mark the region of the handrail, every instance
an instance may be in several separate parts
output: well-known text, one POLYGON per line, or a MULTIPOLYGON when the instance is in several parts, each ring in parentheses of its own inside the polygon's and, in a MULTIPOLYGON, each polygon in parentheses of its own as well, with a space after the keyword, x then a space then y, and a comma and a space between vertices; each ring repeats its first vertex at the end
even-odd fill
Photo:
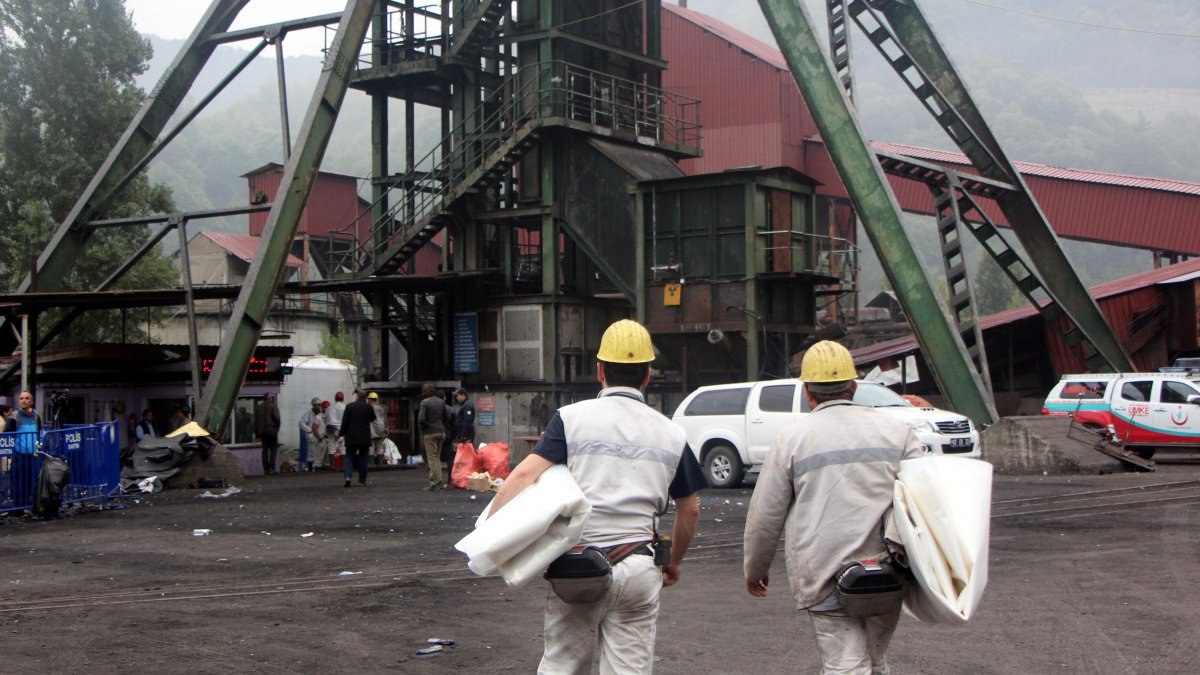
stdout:
POLYGON ((851 281, 857 277, 858 269, 858 260, 861 250, 849 239, 794 230, 763 230, 756 233, 766 242, 759 249, 765 252, 785 250, 790 252, 792 261, 802 261, 799 266, 793 264, 791 271, 802 272, 832 276, 844 281, 851 281), (771 245, 771 238, 778 235, 785 235, 788 239, 787 243, 782 245, 771 245))
POLYGON ((353 243, 351 267, 358 271, 370 265, 373 258, 386 251, 400 235, 422 220, 445 209, 453 192, 470 186, 464 184, 471 175, 491 167, 480 164, 498 150, 522 132, 530 131, 551 117, 604 130, 650 144, 698 150, 700 138, 699 101, 650 86, 560 61, 554 61, 521 67, 508 78, 508 83, 479 105, 473 113, 460 121, 446 137, 416 162, 408 173, 395 180, 380 199, 402 194, 373 225, 370 240, 353 243))

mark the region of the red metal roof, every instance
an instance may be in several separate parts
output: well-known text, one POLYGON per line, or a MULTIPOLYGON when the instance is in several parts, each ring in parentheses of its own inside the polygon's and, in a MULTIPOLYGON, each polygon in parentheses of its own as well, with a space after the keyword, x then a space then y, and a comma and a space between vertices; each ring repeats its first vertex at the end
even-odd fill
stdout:
MULTIPOLYGON (((712 18, 671 4, 663 4, 663 55, 670 65, 663 75, 663 87, 700 100, 703 120, 702 157, 679 162, 689 175, 719 172, 738 166, 791 167, 822 183, 818 195, 843 198, 847 196, 811 116, 778 49, 712 18)), ((1200 256, 1200 183, 1016 162, 1018 168, 1056 232, 1061 237, 1200 256)), ((931 196, 925 184, 896 177, 888 177, 900 205, 906 211, 929 214, 934 210, 931 196)), ((968 166, 959 153, 877 142, 874 147, 958 168, 968 166)), ((995 204, 985 200, 980 204, 995 224, 1008 226, 995 204)))
MULTIPOLYGON (((253 261, 261 237, 221 232, 210 231, 201 233, 196 236, 203 236, 207 238, 230 254, 248 263, 253 261)), ((297 269, 303 266, 303 260, 289 253, 285 262, 285 266, 290 269, 297 269)))
MULTIPOLYGON (((1200 257, 1090 287, 1089 292, 1098 303, 1120 296, 1140 291, 1159 284, 1179 283, 1193 280, 1200 272, 1200 257)), ((886 357, 906 354, 918 349, 916 338, 911 335, 857 349, 852 352, 856 363, 872 363, 886 357)), ((1020 307, 985 316, 978 320, 981 330, 1009 324, 1038 315, 1038 309, 1027 304, 1020 307)), ((1101 308, 1113 324, 1109 309, 1102 304, 1101 308)))
POLYGON ((790 70, 781 52, 773 46, 761 41, 726 24, 716 19, 695 11, 674 4, 662 3, 662 9, 668 12, 679 16, 697 25, 744 50, 754 56, 790 74, 790 70))
MULTIPOLYGON (((1200 183, 1179 180, 1165 179, 1051 166, 1026 162, 1014 162, 1019 172, 1025 176, 1039 176, 1059 179, 1163 191, 1200 196, 1200 183)), ((966 156, 960 153, 885 142, 871 141, 874 150, 899 154, 943 164, 970 166, 966 156)))

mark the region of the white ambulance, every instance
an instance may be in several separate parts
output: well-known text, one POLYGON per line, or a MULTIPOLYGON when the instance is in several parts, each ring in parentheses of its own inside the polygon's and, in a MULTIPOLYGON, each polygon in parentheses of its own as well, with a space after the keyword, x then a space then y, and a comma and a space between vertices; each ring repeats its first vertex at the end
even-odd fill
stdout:
POLYGON ((1200 374, 1160 373, 1081 374, 1064 375, 1045 400, 1042 415, 1062 415, 1074 417, 1081 425, 1106 432, 1110 439, 1134 450, 1144 457, 1151 457, 1158 448, 1200 448, 1200 374))

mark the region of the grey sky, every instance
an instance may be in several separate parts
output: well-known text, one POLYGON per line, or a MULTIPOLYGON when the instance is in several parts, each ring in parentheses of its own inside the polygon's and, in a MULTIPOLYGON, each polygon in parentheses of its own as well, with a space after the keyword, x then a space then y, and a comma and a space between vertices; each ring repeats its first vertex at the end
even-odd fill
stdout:
MULTIPOLYGON (((163 38, 182 39, 188 37, 210 5, 210 0, 125 0, 126 9, 132 13, 134 25, 140 32, 156 35, 163 38)), ((286 20, 342 11, 346 4, 344 0, 252 0, 241 12, 232 27, 243 28, 286 20)), ((324 44, 323 29, 315 28, 289 34, 284 43, 286 55, 317 54, 324 44)), ((253 45, 252 41, 247 43, 248 47, 253 45)))

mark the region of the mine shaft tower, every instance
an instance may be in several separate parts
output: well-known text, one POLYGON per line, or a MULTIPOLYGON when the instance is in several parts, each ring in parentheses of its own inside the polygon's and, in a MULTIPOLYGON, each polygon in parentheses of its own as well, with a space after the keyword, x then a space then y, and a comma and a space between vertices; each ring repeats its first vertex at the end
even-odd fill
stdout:
MULTIPOLYGON (((409 351, 409 380, 438 379, 449 373, 555 395, 555 405, 585 394, 598 337, 610 320, 633 314, 646 320, 651 295, 670 291, 655 286, 654 269, 671 267, 647 228, 682 174, 671 160, 700 154, 700 102, 661 89, 660 0, 468 0, 421 5, 413 0, 348 0, 343 13, 237 31, 228 28, 249 0, 216 0, 58 231, 21 289, 54 290, 96 226, 121 225, 101 220, 108 199, 149 162, 194 114, 164 135, 168 122, 217 44, 257 36, 262 43, 237 69, 293 28, 336 26, 321 74, 293 148, 283 114, 287 164, 274 202, 222 211, 226 215, 270 208, 262 238, 199 404, 198 419, 213 431, 222 431, 283 272, 285 260, 344 96, 353 87, 372 99, 372 228, 364 238, 353 224, 327 242, 326 276, 356 284, 373 306, 385 378, 392 371, 387 344, 396 339, 409 351), (433 293, 403 283, 417 251, 433 240, 443 247, 442 276, 461 280, 433 293), (389 102, 404 103, 404 165, 390 166, 389 102), (475 363, 460 363, 452 341, 471 334, 478 351, 475 363), (438 141, 419 149, 418 126, 431 118, 441 127, 438 141)), ((1078 337, 1076 341, 1095 369, 1128 369, 1128 359, 1066 259, 1038 206, 994 138, 912 0, 829 0, 831 64, 799 0, 759 1, 943 392, 960 411, 983 423, 996 417, 958 239, 965 228, 979 239, 1032 302, 1078 337), (850 103, 847 29, 856 22, 976 167, 980 176, 951 172, 901 157, 877 157, 868 149, 850 103), (883 175, 885 171, 926 182, 937 200, 951 306, 936 294, 899 222, 899 209, 883 175), (1005 244, 974 199, 994 199, 1033 258, 1029 265, 1005 244)), ((781 175, 698 183, 700 190, 742 189, 744 211, 730 222, 740 230, 743 295, 731 299, 721 294, 727 279, 711 286, 710 320, 730 308, 741 315, 748 360, 756 364, 770 338, 760 299, 774 295, 782 318, 775 326, 790 354, 789 324, 812 324, 812 304, 794 299, 846 281, 831 271, 789 266, 799 252, 790 223, 811 231, 817 208, 799 176, 781 175), (758 236, 774 232, 786 242, 769 255, 758 236), (781 231, 759 212, 784 220, 781 231), (787 278, 771 288, 771 273, 787 278)), ((128 223, 164 222, 183 233, 183 218, 153 217, 128 223)), ((717 247, 722 238, 713 236, 679 244, 717 247)))

